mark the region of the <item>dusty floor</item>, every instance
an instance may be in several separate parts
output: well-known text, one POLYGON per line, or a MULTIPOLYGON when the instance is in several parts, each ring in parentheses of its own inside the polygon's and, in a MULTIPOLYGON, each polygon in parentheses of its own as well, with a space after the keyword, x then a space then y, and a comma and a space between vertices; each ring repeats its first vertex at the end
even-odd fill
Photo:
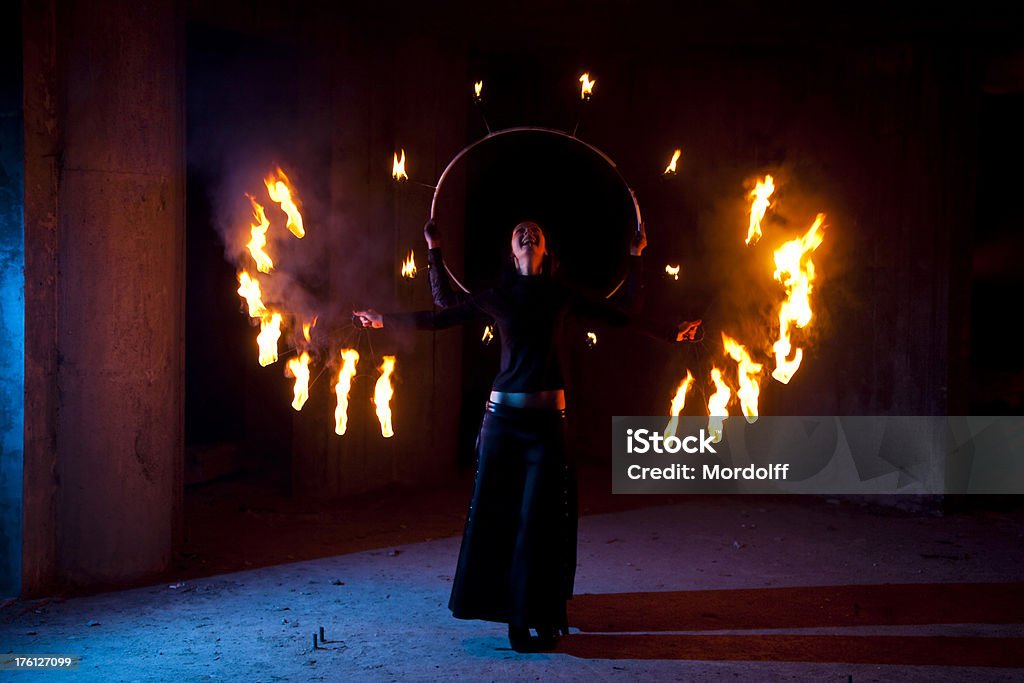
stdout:
MULTIPOLYGON (((245 508, 241 544, 259 531, 280 544, 254 543, 252 553, 213 553, 216 533, 192 533, 190 550, 172 577, 160 584, 88 596, 8 603, 0 612, 0 652, 81 654, 78 672, 3 672, 13 680, 30 677, 98 681, 629 680, 1024 681, 1024 514, 1019 510, 929 515, 813 498, 708 497, 684 499, 667 506, 623 510, 638 501, 581 519, 577 597, 569 604, 573 631, 552 654, 520 655, 509 650, 502 625, 453 620, 445 609, 459 540, 454 536, 410 543, 411 538, 457 533, 465 500, 461 492, 438 491, 431 497, 405 499, 402 521, 369 503, 348 508, 347 532, 331 529, 311 511, 245 508), (311 559, 308 538, 322 534, 328 552, 355 551, 311 559), (266 546, 298 560, 276 565, 266 546), (314 651, 313 636, 323 626, 327 642, 314 651), (216 574, 232 562, 254 568, 216 574), (389 538, 405 538, 404 545, 386 545, 389 538)), ((202 517, 215 502, 199 498, 190 514, 202 517)), ((615 508, 615 501, 591 498, 585 509, 615 508)))

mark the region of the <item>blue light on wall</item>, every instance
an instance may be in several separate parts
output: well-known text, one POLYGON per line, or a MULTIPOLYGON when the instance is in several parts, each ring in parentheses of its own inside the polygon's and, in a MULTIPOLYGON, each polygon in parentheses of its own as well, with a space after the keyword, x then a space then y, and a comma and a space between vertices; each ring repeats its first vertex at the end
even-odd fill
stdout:
POLYGON ((0 484, 0 597, 17 595, 20 591, 21 577, 23 448, 24 442, 24 364, 25 360, 24 255, 24 170, 22 104, 22 67, 20 33, 20 3, 9 3, 2 17, 8 29, 14 27, 14 40, 5 40, 0 52, 0 350, 0 484))

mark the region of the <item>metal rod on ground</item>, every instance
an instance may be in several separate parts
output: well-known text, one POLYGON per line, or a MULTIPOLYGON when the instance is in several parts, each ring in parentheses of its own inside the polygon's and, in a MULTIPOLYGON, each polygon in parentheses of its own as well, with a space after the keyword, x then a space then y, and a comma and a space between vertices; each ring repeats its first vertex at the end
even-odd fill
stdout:
POLYGON ((319 649, 317 641, 317 635, 315 632, 312 637, 313 645, 313 649, 315 650, 319 649))
POLYGON ((319 634, 320 642, 322 643, 326 643, 325 635, 325 631, 323 626, 319 626, 319 634))

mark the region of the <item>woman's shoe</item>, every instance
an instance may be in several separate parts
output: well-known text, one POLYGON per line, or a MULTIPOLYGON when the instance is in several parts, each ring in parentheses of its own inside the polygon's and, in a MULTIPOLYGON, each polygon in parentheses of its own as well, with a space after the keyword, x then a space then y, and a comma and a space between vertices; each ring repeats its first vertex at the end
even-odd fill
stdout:
POLYGON ((536 645, 537 651, 549 651, 554 649, 557 644, 559 637, 559 627, 537 627, 537 632, 536 645))
POLYGON ((510 624, 508 628, 508 637, 511 648, 516 652, 527 653, 536 651, 534 639, 532 638, 528 627, 524 627, 514 626, 510 624))

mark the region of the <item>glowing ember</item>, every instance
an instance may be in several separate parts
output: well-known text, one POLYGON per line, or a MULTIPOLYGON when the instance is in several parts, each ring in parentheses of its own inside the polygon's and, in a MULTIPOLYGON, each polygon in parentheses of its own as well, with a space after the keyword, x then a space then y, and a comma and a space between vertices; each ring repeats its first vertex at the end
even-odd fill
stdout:
POLYGON ((588 72, 582 74, 578 81, 582 84, 581 91, 581 100, 589 100, 592 94, 593 88, 596 83, 596 80, 591 80, 588 72))
POLYGON ((247 272, 243 271, 238 274, 238 278, 240 285, 237 293, 245 299, 247 303, 250 318, 262 318, 267 314, 267 310, 262 301, 262 296, 260 286, 258 281, 250 276, 247 272))
POLYGON ((335 412, 335 432, 339 435, 344 435, 347 429, 347 415, 351 385, 359 358, 358 352, 353 349, 345 349, 341 351, 343 366, 339 373, 335 389, 337 404, 335 412))
POLYGON ((494 337, 493 333, 493 329, 491 325, 486 325, 481 340, 485 345, 490 344, 494 337))
POLYGON ((688 368, 686 377, 680 384, 675 395, 671 401, 670 410, 671 419, 664 431, 663 437, 675 436, 678 423, 678 418, 685 406, 686 397, 695 379, 688 368))
POLYGON ((257 202, 254 197, 246 193, 253 210, 253 221, 251 225, 251 239, 246 246, 256 263, 258 271, 262 273, 270 273, 274 266, 272 258, 263 250, 267 243, 266 234, 270 226, 269 221, 266 217, 264 207, 257 202))
POLYGON ((598 341, 596 333, 592 332, 587 332, 587 344, 588 348, 592 348, 596 345, 598 341))
POLYGON ((281 335, 280 327, 282 320, 281 314, 267 312, 261 319, 261 330, 257 337, 257 342, 259 349, 259 364, 264 367, 274 363, 278 360, 278 341, 281 335))
POLYGON ((739 385, 737 392, 743 413, 749 423, 755 422, 758 415, 759 377, 763 369, 763 365, 752 361, 746 349, 732 338, 722 333, 724 352, 737 362, 737 370, 739 385))
POLYGON ((753 200, 751 208, 746 245, 753 245, 762 237, 761 222, 770 204, 769 199, 776 189, 771 175, 766 175, 763 181, 758 181, 755 188, 749 195, 753 200))
POLYGON ((801 365, 803 350, 799 348, 793 350, 790 337, 791 327, 805 328, 812 319, 810 300, 815 271, 809 254, 823 242, 824 214, 818 214, 812 226, 802 237, 785 243, 774 252, 775 267, 774 278, 785 286, 786 298, 782 303, 779 313, 780 337, 772 346, 776 357, 776 366, 772 373, 773 378, 787 384, 801 365))
POLYGON ((289 360, 286 365, 286 376, 290 376, 295 378, 292 406, 296 411, 300 411, 305 403, 308 399, 308 389, 310 373, 309 367, 310 357, 308 353, 304 351, 298 358, 294 358, 289 360))
POLYGON ((675 280, 678 280, 681 267, 677 265, 675 266, 669 265, 665 265, 665 272, 675 280))
POLYGON ((732 391, 723 380, 722 373, 717 367, 713 367, 711 373, 711 380, 717 391, 708 399, 709 421, 708 431, 713 436, 712 441, 717 444, 722 438, 724 419, 729 415, 727 405, 732 395, 732 391))
POLYGON ((287 227, 297 238, 302 238, 304 234, 303 220, 297 204, 297 198, 294 190, 283 170, 279 166, 275 172, 267 176, 264 181, 269 195, 274 202, 278 203, 287 216, 287 227))
POLYGON ((404 149, 402 149, 400 158, 398 153, 394 153, 393 169, 392 174, 394 179, 399 182, 403 182, 409 179, 405 169, 406 159, 404 149))
POLYGON ((676 174, 677 170, 677 163, 680 157, 681 153, 681 149, 676 149, 674 152, 670 162, 669 163, 664 172, 665 175, 672 175, 676 174))
POLYGON ((380 368, 381 373, 376 383, 373 402, 376 408, 376 413, 381 426, 382 437, 389 438, 394 435, 390 402, 394 392, 390 379, 394 369, 396 360, 395 356, 383 356, 383 362, 380 368))
POLYGON ((401 275, 406 278, 413 279, 415 276, 417 271, 415 263, 413 251, 410 251, 408 256, 402 264, 401 269, 401 275))
POLYGON ((474 85, 474 93, 476 98, 479 99, 481 98, 483 85, 483 80, 477 81, 474 85))

